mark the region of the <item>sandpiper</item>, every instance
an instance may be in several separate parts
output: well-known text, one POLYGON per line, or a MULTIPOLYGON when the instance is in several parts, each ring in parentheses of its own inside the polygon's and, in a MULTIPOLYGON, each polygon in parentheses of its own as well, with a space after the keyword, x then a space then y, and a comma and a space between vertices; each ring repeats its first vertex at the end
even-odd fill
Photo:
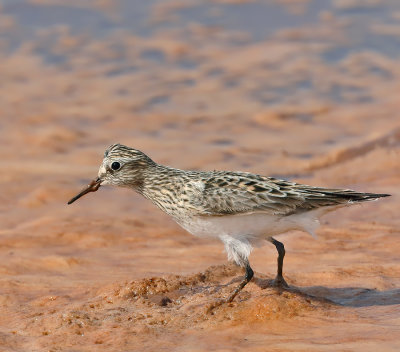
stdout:
POLYGON ((84 190, 68 202, 68 205, 87 193, 97 191, 101 185, 111 185, 132 188, 149 200, 170 216, 187 231, 196 236, 218 238, 223 242, 229 259, 245 269, 245 278, 225 301, 230 303, 240 291, 252 278, 254 274, 248 259, 253 247, 259 246, 268 241, 275 245, 278 252, 278 267, 274 285, 281 287, 287 286, 282 274, 283 262, 285 251, 284 245, 272 236, 292 230, 301 230, 312 234, 319 224, 318 220, 323 214, 343 206, 390 196, 385 194, 362 193, 346 189, 329 189, 310 186, 245 172, 217 171, 187 171, 161 165, 155 162, 141 151, 119 144, 112 144, 106 151, 96 179, 91 182, 84 190))

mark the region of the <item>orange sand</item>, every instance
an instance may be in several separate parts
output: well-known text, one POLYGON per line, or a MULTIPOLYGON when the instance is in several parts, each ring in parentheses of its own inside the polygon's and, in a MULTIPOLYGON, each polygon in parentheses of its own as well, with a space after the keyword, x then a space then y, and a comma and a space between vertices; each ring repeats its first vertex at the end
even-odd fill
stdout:
POLYGON ((400 72, 396 42, 400 28, 400 6, 397 1, 328 1, 323 4, 313 1, 154 1, 147 12, 140 14, 138 5, 128 7, 129 1, 70 1, 42 0, 14 2, 7 0, 0 10, 0 26, 4 36, 0 39, 1 110, 0 243, 0 351, 400 351, 400 220, 399 216, 400 152, 400 72), (276 271, 276 251, 270 244, 253 252, 251 262, 257 275, 232 304, 208 310, 212 303, 228 295, 243 273, 227 263, 221 243, 192 237, 144 199, 125 189, 102 188, 68 207, 65 203, 96 175, 105 147, 116 141, 146 151, 154 160, 180 168, 241 170, 290 179, 309 184, 391 194, 391 198, 337 211, 324 218, 316 240, 298 231, 278 237, 287 246, 284 271, 291 290, 281 292, 267 286, 276 271), (257 6, 266 6, 277 15, 265 13, 265 26, 272 29, 263 33, 257 6), (287 23, 273 22, 279 14, 287 23), (207 20, 194 18, 204 12, 207 20))

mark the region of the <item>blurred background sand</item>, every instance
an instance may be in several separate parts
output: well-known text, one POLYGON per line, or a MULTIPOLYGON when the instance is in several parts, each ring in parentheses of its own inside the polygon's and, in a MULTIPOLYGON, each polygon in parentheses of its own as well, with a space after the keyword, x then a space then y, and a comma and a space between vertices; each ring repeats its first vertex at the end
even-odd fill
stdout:
POLYGON ((400 173, 400 3, 396 0, 203 0, 100 0, 2 0, 0 8, 0 161, 1 165, 0 240, 0 351, 206 351, 399 351, 400 345, 399 177, 400 173), (284 268, 288 282, 300 291, 280 293, 264 285, 276 272, 276 252, 271 245, 255 250, 250 258, 257 275, 231 307, 222 307, 211 314, 206 312, 206 305, 230 291, 224 284, 243 274, 226 263, 221 243, 192 237, 148 202, 129 190, 104 188, 68 207, 65 203, 96 175, 105 148, 116 141, 141 150, 159 162, 179 168, 212 170, 216 169, 249 171, 315 185, 393 194, 389 199, 337 211, 323 219, 317 240, 298 232, 280 236, 287 249, 284 268), (207 271, 209 264, 219 266, 207 271))

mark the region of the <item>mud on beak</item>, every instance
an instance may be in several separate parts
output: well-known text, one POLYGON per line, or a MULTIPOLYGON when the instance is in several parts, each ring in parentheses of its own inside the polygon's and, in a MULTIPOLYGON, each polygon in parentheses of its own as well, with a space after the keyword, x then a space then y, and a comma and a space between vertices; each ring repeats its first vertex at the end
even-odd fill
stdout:
POLYGON ((101 185, 101 181, 102 182, 99 177, 96 179, 91 181, 85 189, 84 189, 78 194, 70 200, 69 199, 68 204, 71 204, 81 197, 88 193, 97 191, 101 185))

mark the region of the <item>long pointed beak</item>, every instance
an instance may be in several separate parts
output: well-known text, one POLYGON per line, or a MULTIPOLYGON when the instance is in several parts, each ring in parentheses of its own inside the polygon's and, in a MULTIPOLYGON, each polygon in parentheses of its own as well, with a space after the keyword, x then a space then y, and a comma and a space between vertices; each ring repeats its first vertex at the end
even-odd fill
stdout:
POLYGON ((98 178, 96 179, 91 181, 85 189, 84 189, 78 194, 70 200, 68 201, 68 205, 71 204, 81 197, 88 193, 97 191, 101 185, 101 181, 100 178, 98 178))

